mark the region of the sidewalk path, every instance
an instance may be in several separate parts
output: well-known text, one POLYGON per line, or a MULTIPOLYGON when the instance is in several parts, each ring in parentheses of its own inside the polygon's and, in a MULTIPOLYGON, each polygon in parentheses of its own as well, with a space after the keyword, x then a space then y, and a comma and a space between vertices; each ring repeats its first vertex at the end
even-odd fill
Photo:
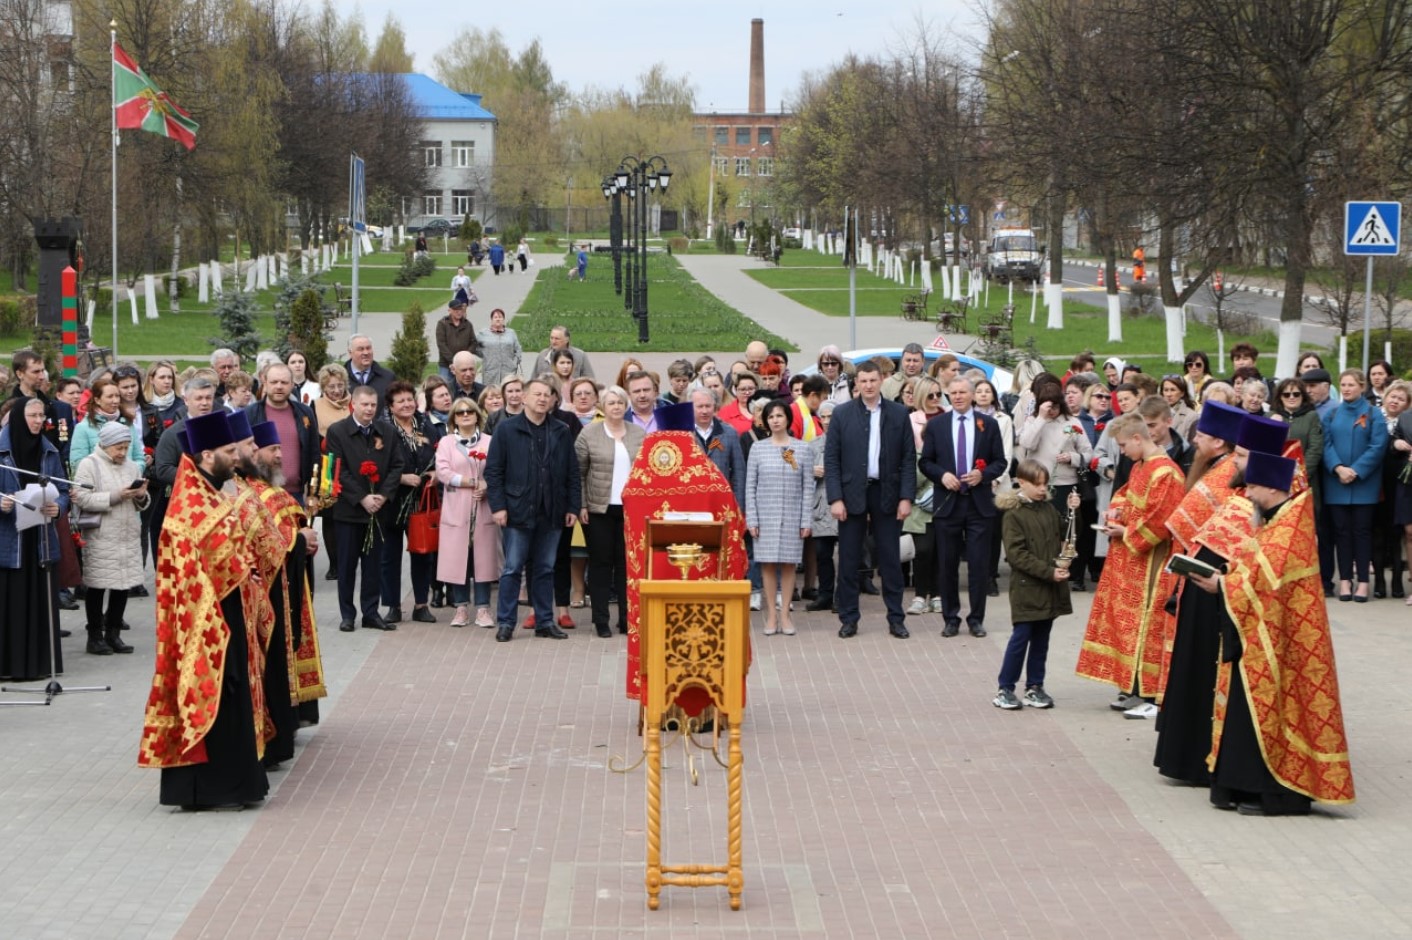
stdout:
MULTIPOLYGON (((509 645, 474 627, 405 623, 394 633, 338 633, 333 584, 320 579, 316 599, 331 697, 259 810, 185 815, 157 806, 157 773, 136 768, 136 748, 151 668, 153 600, 135 598, 128 609, 136 655, 98 658, 82 654, 82 613, 66 613, 66 686, 112 683, 112 693, 67 694, 47 708, 0 708, 0 841, 0 921, 11 938, 712 937, 847 937, 1322 938, 1412 935, 1412 906, 1402 880, 1412 823, 1405 785, 1412 747, 1386 664, 1412 657, 1403 604, 1331 605, 1359 802, 1301 819, 1250 819, 1212 810, 1203 791, 1165 785, 1152 769, 1153 727, 1109 712, 1110 690, 1072 675, 1090 594, 1056 630, 1047 686, 1060 705, 1052 712, 1003 713, 989 705, 1010 611, 1005 596, 991 601, 989 638, 940 639, 940 616, 909 617, 912 640, 889 639, 877 599, 866 598, 860 637, 839 641, 834 617, 799 612, 796 638, 756 638, 745 739, 745 909, 731 913, 723 889, 666 889, 660 912, 644 909, 644 776, 610 774, 608 757, 637 758, 636 707, 623 698, 624 642, 594 638, 583 611, 569 640, 550 643, 521 631, 509 645)), ((666 749, 666 860, 718 862, 724 846, 724 771, 698 752, 701 786, 689 786, 680 747, 666 749)))
MULTIPOLYGON (((799 355, 790 357, 796 369, 813 363, 822 345, 833 344, 842 350, 882 347, 901 347, 912 341, 927 346, 939 335, 931 323, 904 320, 895 313, 890 316, 857 316, 856 344, 850 341, 849 318, 821 314, 760 283, 744 272, 753 269, 768 269, 773 267, 760 259, 744 255, 685 255, 676 256, 683 266, 703 287, 767 329, 788 339, 801 349, 799 355)), ((964 352, 977 338, 961 334, 946 334, 946 339, 956 350, 964 352)), ((859 291, 860 303, 866 303, 867 292, 859 291)))

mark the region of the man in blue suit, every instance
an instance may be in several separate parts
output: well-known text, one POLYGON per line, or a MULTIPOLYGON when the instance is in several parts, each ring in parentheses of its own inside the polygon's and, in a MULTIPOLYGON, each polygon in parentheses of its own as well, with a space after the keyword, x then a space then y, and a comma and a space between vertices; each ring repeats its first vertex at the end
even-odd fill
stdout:
POLYGON ((959 562, 963 538, 967 560, 970 604, 967 622, 972 637, 986 636, 983 624, 987 595, 990 549, 995 511, 992 483, 1007 469, 1000 427, 990 416, 972 413, 973 384, 967 378, 953 378, 948 389, 952 410, 930 420, 924 430, 920 470, 935 485, 934 516, 944 623, 942 637, 957 636, 960 627, 959 562))
POLYGON ((916 459, 914 438, 906 407, 882 398, 881 377, 877 364, 867 360, 858 365, 855 380, 856 397, 836 407, 825 443, 825 486, 832 516, 838 520, 839 568, 835 599, 841 623, 839 636, 846 639, 857 634, 859 574, 864 538, 869 529, 874 537, 877 566, 880 573, 890 632, 896 639, 909 637, 902 605, 903 582, 899 550, 902 522, 910 512, 916 484, 916 459))

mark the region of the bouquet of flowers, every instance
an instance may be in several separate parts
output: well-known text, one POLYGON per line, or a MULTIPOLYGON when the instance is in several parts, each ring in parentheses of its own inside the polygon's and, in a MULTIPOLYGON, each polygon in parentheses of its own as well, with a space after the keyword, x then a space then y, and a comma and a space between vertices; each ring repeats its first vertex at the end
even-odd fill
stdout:
MULTIPOLYGON (((359 467, 359 474, 367 480, 370 493, 375 491, 381 479, 376 463, 371 460, 364 460, 359 467)), ((363 554, 370 552, 374 543, 375 529, 378 523, 376 514, 370 514, 368 526, 366 532, 362 550, 363 554)))

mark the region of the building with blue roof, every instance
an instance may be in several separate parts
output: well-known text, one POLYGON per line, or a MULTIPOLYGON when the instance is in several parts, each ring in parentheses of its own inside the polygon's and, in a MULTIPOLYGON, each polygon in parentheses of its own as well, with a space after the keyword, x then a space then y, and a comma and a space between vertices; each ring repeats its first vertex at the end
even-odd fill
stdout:
POLYGON ((407 207, 408 223, 418 225, 436 217, 446 217, 458 222, 467 215, 484 222, 489 213, 494 155, 496 116, 482 105, 480 94, 459 93, 420 73, 406 73, 402 76, 424 126, 420 147, 428 170, 428 184, 419 205, 407 207))

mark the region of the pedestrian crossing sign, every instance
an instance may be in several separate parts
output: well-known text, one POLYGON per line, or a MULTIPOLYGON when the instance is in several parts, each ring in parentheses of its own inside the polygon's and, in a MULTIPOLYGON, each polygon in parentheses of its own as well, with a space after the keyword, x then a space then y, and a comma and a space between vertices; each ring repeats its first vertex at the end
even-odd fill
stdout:
POLYGON ((1401 204, 1396 202, 1351 201, 1346 203, 1345 220, 1345 254, 1352 256, 1395 256, 1399 253, 1401 204))

